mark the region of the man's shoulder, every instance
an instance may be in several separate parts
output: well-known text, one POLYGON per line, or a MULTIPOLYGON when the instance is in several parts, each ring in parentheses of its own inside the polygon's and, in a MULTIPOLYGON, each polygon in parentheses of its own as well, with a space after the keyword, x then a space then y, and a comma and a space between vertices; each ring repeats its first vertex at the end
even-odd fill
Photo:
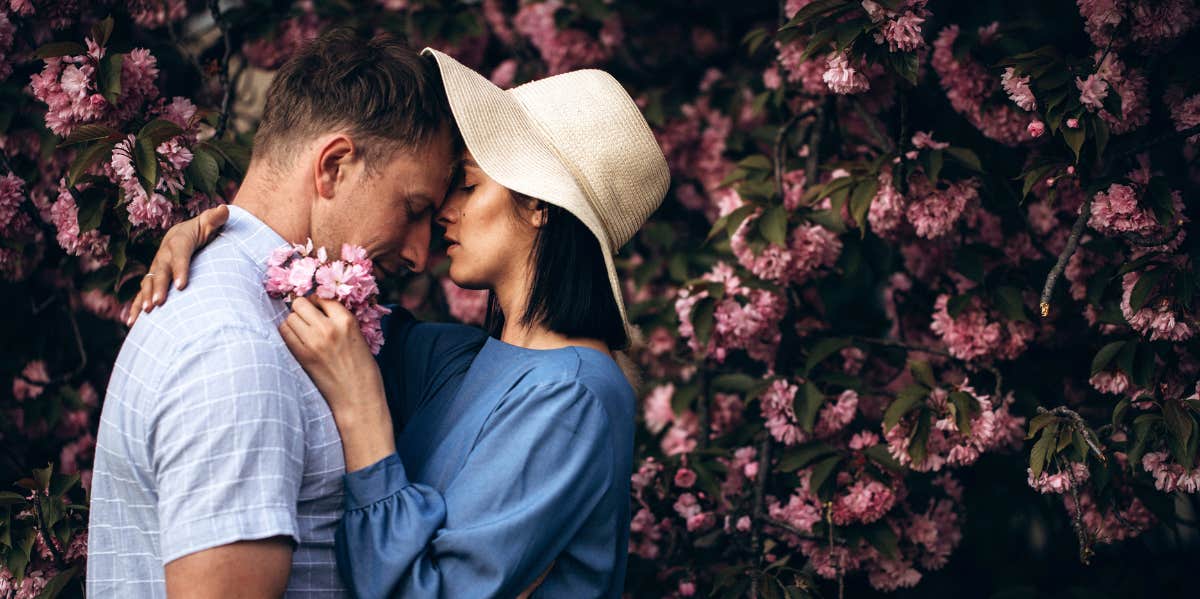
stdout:
POLYGON ((262 270, 230 240, 219 237, 195 256, 191 266, 188 286, 183 290, 170 289, 166 302, 148 314, 143 314, 127 336, 126 344, 136 343, 139 349, 164 356, 189 348, 215 347, 236 340, 258 340, 282 344, 276 330, 276 321, 284 309, 282 305, 267 296, 262 280, 262 270))

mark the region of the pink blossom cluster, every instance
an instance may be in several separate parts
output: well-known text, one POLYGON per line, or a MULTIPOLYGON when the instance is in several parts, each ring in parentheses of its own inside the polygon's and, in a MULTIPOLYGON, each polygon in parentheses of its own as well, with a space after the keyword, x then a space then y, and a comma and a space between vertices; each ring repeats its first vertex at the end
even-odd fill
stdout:
MULTIPOLYGON (((947 563, 949 556, 961 541, 961 517, 954 505, 961 500, 961 485, 944 474, 935 479, 935 486, 942 488, 948 497, 931 499, 925 508, 899 503, 904 497, 903 490, 873 479, 857 478, 830 504, 829 517, 849 523, 877 521, 881 518, 897 537, 900 554, 895 558, 887 558, 863 539, 852 545, 830 545, 826 542, 804 538, 787 531, 778 531, 788 545, 798 547, 818 576, 829 579, 860 571, 866 573, 868 581, 875 590, 887 592, 914 586, 923 578, 918 566, 927 570, 938 570, 947 563)), ((812 533, 814 525, 824 519, 820 501, 810 487, 811 468, 797 472, 801 482, 785 503, 773 497, 768 500, 768 513, 771 518, 801 532, 812 533)))
MULTIPOLYGON (((1117 236, 1127 233, 1145 237, 1155 237, 1161 234, 1163 227, 1150 209, 1141 202, 1139 191, 1144 188, 1114 182, 1104 191, 1097 192, 1093 199, 1088 225, 1100 233, 1110 236, 1117 236)), ((1181 218, 1186 218, 1182 196, 1178 190, 1172 190, 1171 199, 1175 213, 1181 218)), ((1170 243, 1176 245, 1182 242, 1185 231, 1181 229, 1178 234, 1170 243)))
POLYGON ((823 269, 828 269, 836 263, 843 245, 835 233, 817 224, 803 224, 792 229, 788 236, 788 247, 781 247, 769 242, 757 254, 746 238, 748 226, 760 214, 756 213, 743 222, 731 239, 731 247, 740 264, 757 277, 783 285, 796 284, 818 277, 823 269))
POLYGON ((788 84, 799 84, 799 90, 808 95, 823 95, 829 93, 829 88, 823 79, 827 68, 827 60, 823 61, 819 58, 802 59, 805 49, 805 42, 801 40, 795 40, 785 43, 775 42, 778 53, 778 68, 774 64, 763 73, 764 84, 767 89, 779 89, 785 79, 788 84))
POLYGON ((948 183, 944 188, 931 182, 923 173, 915 173, 909 179, 909 201, 906 211, 906 217, 918 236, 930 239, 942 236, 950 231, 969 206, 974 206, 978 199, 979 183, 977 179, 967 179, 948 183))
POLYGON ((970 419, 970 431, 964 433, 958 426, 950 407, 949 392, 941 387, 932 390, 925 404, 934 413, 926 446, 926 457, 916 464, 909 453, 911 432, 916 425, 914 412, 883 433, 890 453, 902 465, 919 472, 936 472, 947 466, 960 467, 972 464, 984 453, 1020 445, 1020 441, 1024 436, 1024 418, 1011 415, 1009 409, 1014 400, 1011 394, 996 402, 989 395, 980 395, 965 381, 956 389, 968 393, 977 404, 980 411, 970 419))
POLYGON ((711 357, 719 363, 724 361, 730 350, 744 349, 752 359, 772 364, 782 336, 779 327, 787 306, 785 298, 771 291, 744 286, 731 265, 720 261, 702 279, 725 286, 724 297, 716 302, 713 331, 707 347, 701 347, 692 322, 693 309, 700 300, 709 296, 707 289, 697 292, 687 289, 681 291, 675 303, 675 310, 680 322, 679 333, 681 338, 688 339, 689 347, 699 355, 711 357))
POLYGON ((384 341, 379 321, 391 310, 377 303, 378 288, 372 272, 373 266, 364 248, 343 244, 340 260, 330 260, 324 247, 314 249, 311 239, 305 245, 294 244, 277 248, 268 259, 264 286, 271 297, 289 302, 312 293, 321 298, 337 300, 354 313, 361 331, 374 355, 378 353, 384 341))
POLYGON ((1151 300, 1135 313, 1130 302, 1133 290, 1142 274, 1135 271, 1124 274, 1122 278, 1122 295, 1120 305, 1122 314, 1133 329, 1144 335, 1149 335, 1151 340, 1185 341, 1193 337, 1197 326, 1194 315, 1183 311, 1168 297, 1159 297, 1151 300))
POLYGON ((853 390, 844 390, 835 401, 825 403, 821 407, 811 434, 804 431, 795 412, 794 403, 799 387, 782 379, 774 379, 759 398, 761 411, 766 429, 776 441, 789 446, 804 442, 814 438, 827 439, 839 433, 849 425, 856 415, 859 401, 858 393, 853 390))
POLYGON ((140 27, 148 29, 155 29, 182 20, 187 14, 187 0, 129 0, 126 4, 126 8, 136 24, 140 27))
POLYGON ((485 319, 488 305, 488 292, 484 290, 465 289, 459 286, 449 279, 444 277, 440 283, 451 316, 463 323, 467 324, 482 325, 485 319))
POLYGON ((900 6, 902 12, 889 10, 880 4, 871 0, 864 0, 861 4, 872 22, 877 25, 878 29, 874 36, 876 43, 881 44, 887 43, 890 52, 907 52, 916 50, 924 46, 922 24, 931 14, 925 7, 927 0, 908 0, 900 6))
POLYGON ((14 43, 16 27, 11 21, 7 12, 0 10, 0 82, 2 82, 10 76, 12 71, 12 66, 10 58, 14 43))
POLYGON ((1097 111, 1109 126, 1113 134, 1124 134, 1143 126, 1149 121, 1148 81, 1142 71, 1126 66, 1115 53, 1098 51, 1095 58, 1098 63, 1096 71, 1085 79, 1076 78, 1076 85, 1080 92, 1080 102, 1091 110, 1097 111), (1103 107, 1103 102, 1110 90, 1121 98, 1121 114, 1114 115, 1103 107))
POLYGON ((967 305, 957 316, 951 316, 948 311, 949 294, 940 294, 936 300, 930 330, 940 338, 951 355, 962 360, 994 359, 1011 360, 1023 353, 1036 331, 1030 322, 1010 320, 992 315, 979 296, 972 296, 967 305))
POLYGON ((1142 458, 1142 466, 1144 470, 1152 475, 1155 481, 1155 487, 1165 493, 1171 493, 1178 490, 1187 493, 1195 493, 1200 492, 1200 467, 1193 466, 1188 468, 1172 461, 1168 453, 1164 451, 1145 453, 1142 458))
POLYGON ((867 91, 869 84, 868 77, 851 65, 850 58, 847 53, 832 53, 827 60, 825 70, 822 75, 822 79, 828 87, 830 91, 836 94, 850 95, 867 91))
POLYGON ((1147 49, 1158 49, 1183 36, 1200 20, 1200 11, 1194 3, 1187 0, 1163 0, 1159 2, 1145 2, 1134 0, 1076 0, 1080 13, 1085 21, 1085 30, 1098 48, 1110 47, 1121 48, 1127 43, 1123 35, 1119 35, 1118 28, 1127 27, 1129 39, 1147 49))
MULTIPOLYGON (((1164 95, 1164 102, 1168 107, 1171 118, 1177 131, 1182 131, 1200 124, 1200 93, 1193 94, 1187 97, 1180 87, 1171 87, 1164 95)), ((1188 142, 1194 144, 1200 141, 1200 134, 1190 136, 1188 142)))
POLYGON ((1037 103, 1035 97, 1029 84, 1030 78, 1028 75, 1022 76, 1017 75, 1014 67, 1007 67, 1001 77, 1001 84, 1010 99, 1021 108, 1026 111, 1031 111, 1036 110, 1037 103))
POLYGON ((995 77, 991 76, 983 65, 970 57, 955 58, 954 46, 960 32, 958 25, 950 25, 943 29, 934 42, 931 65, 938 75, 952 107, 987 137, 1004 144, 1014 146, 1029 139, 1028 126, 1030 118, 1006 103, 988 103, 997 86, 995 77))
POLYGON ((318 36, 321 31, 323 24, 312 8, 311 3, 301 2, 303 13, 280 22, 269 35, 244 42, 242 46, 242 54, 250 64, 257 68, 270 70, 277 69, 301 48, 304 43, 318 36))
MULTIPOLYGON (((89 258, 97 265, 106 264, 110 259, 108 248, 109 244, 109 235, 103 235, 97 230, 81 231, 78 220, 78 207, 71 190, 64 180, 60 183, 57 200, 53 204, 50 210, 51 221, 57 231, 56 239, 58 243, 68 254, 89 258)), ((85 183, 76 187, 76 190, 83 191, 89 185, 85 183)))
POLYGON ((0 236, 9 236, 20 212, 21 205, 24 201, 24 180, 14 174, 10 173, 0 177, 0 236))
POLYGON ((721 183, 733 167, 732 162, 725 157, 726 141, 733 129, 733 119, 711 106, 708 98, 702 98, 694 103, 686 104, 681 108, 682 118, 669 121, 665 126, 655 132, 657 140, 666 158, 673 177, 691 179, 699 183, 699 187, 690 183, 680 186, 676 193, 677 199, 687 208, 703 212, 711 220, 716 220, 721 212, 718 208, 718 198, 729 197, 740 205, 741 201, 734 190, 721 187, 721 183))
POLYGON ((1046 471, 1039 473, 1038 477, 1034 477, 1031 469, 1027 469, 1029 486, 1043 494, 1063 494, 1074 488, 1080 488, 1086 483, 1090 476, 1089 470, 1085 464, 1073 461, 1068 463, 1066 469, 1053 473, 1046 471))
POLYGON ((1114 504, 1106 501, 1102 504, 1095 499, 1089 489, 1083 489, 1078 494, 1079 502, 1077 506, 1071 494, 1063 494, 1063 502, 1068 514, 1073 518, 1079 510, 1084 529, 1093 534, 1099 543, 1112 543, 1138 536, 1149 529, 1156 521, 1155 517, 1137 497, 1119 497, 1114 504))
POLYGON ((46 58, 43 70, 30 79, 30 89, 34 97, 48 105, 45 120, 47 127, 57 135, 66 137, 80 124, 102 122, 108 124, 115 124, 142 113, 144 104, 157 98, 159 92, 156 83, 158 75, 157 60, 144 48, 135 48, 123 57, 120 76, 121 92, 116 102, 111 104, 103 96, 96 80, 99 63, 106 53, 105 49, 89 38, 87 42, 87 51, 84 55, 46 58))
POLYGON ((1123 394, 1131 388, 1131 379, 1125 372, 1118 370, 1112 371, 1104 371, 1098 372, 1089 378, 1089 383, 1093 388, 1102 393, 1119 395, 1123 394))
POLYGON ((527 37, 546 63, 548 74, 553 75, 582 67, 595 65, 607 61, 624 39, 624 33, 619 18, 615 13, 605 19, 598 34, 595 38, 582 29, 557 27, 555 14, 566 7, 561 0, 546 0, 541 2, 523 2, 513 19, 514 30, 527 37))

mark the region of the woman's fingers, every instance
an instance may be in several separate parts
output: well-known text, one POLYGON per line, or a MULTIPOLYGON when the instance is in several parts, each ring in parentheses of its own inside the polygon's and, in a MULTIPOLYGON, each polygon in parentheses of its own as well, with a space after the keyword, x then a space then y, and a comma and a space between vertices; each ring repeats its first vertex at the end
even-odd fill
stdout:
POLYGON ((302 360, 308 353, 308 349, 303 340, 295 329, 293 319, 290 315, 279 325, 279 331, 288 348, 298 359, 302 360))
POLYGON ((193 233, 189 236, 181 236, 184 242, 190 242, 184 252, 173 252, 170 263, 170 268, 174 275, 175 288, 181 290, 185 288, 188 282, 189 267, 192 255, 200 248, 207 244, 227 221, 229 216, 228 206, 222 205, 204 211, 197 216, 195 227, 190 229, 193 233))
POLYGON ((353 314, 342 304, 335 300, 316 297, 312 297, 311 300, 315 307, 325 314, 334 325, 344 328, 352 323, 356 325, 356 320, 353 314))
POLYGON ((319 327, 327 318, 324 313, 317 308, 307 297, 299 297, 292 301, 293 314, 297 316, 307 327, 319 327))

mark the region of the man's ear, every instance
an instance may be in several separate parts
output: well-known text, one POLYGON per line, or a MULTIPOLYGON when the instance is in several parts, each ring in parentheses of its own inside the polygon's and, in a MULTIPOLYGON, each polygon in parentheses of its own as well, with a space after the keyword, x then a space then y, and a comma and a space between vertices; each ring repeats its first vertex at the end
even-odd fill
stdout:
POLYGON ((338 186, 344 182, 347 174, 349 165, 358 157, 356 149, 351 139, 344 134, 337 134, 323 141, 318 152, 314 172, 316 188, 319 197, 325 199, 331 199, 335 196, 338 186))

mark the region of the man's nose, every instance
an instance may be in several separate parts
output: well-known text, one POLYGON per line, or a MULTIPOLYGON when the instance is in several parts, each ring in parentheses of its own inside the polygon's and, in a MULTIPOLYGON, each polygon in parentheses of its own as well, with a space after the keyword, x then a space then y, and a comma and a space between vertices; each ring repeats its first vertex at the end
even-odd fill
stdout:
POLYGON ((427 265, 431 232, 431 222, 427 215, 419 222, 415 223, 401 250, 401 256, 411 271, 415 273, 423 272, 427 265))

